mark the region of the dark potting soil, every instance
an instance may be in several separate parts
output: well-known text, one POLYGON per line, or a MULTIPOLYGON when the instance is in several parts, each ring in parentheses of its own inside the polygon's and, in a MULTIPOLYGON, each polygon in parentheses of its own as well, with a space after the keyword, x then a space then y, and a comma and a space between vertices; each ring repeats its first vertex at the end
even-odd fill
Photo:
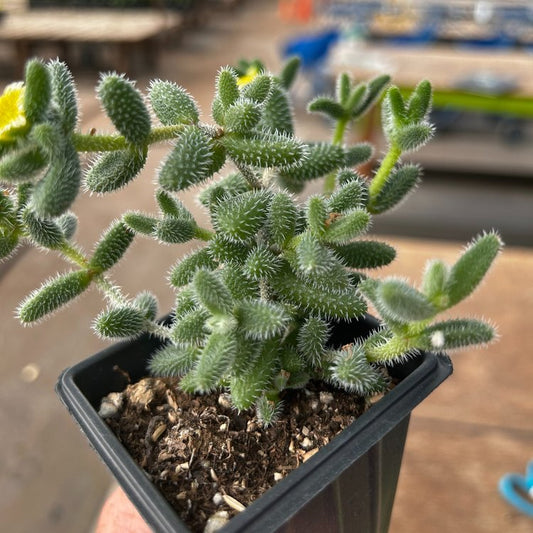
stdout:
POLYGON ((231 406, 228 394, 215 393, 196 397, 182 393, 173 379, 146 378, 130 386, 122 393, 113 393, 103 400, 111 410, 105 416, 110 427, 187 525, 194 532, 203 532, 207 523, 223 522, 243 509, 299 465, 304 462, 346 427, 367 408, 367 400, 320 383, 312 383, 305 389, 287 391, 283 398, 283 411, 278 421, 268 428, 263 428, 252 411, 239 413, 231 406))

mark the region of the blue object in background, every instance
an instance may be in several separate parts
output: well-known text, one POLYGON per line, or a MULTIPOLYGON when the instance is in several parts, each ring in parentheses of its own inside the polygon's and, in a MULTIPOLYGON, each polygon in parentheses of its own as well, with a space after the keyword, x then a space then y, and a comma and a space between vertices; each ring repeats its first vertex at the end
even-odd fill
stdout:
POLYGON ((340 34, 338 30, 333 29, 320 33, 312 35, 304 35, 295 38, 286 43, 283 49, 283 57, 297 56, 301 59, 301 64, 304 69, 313 68, 325 60, 331 47, 338 39, 340 34))
POLYGON ((521 512, 533 518, 533 461, 530 461, 526 468, 526 475, 514 474, 508 474, 502 477, 499 484, 499 490, 504 499, 521 512))
POLYGON ((325 92, 327 83, 323 73, 323 69, 331 47, 337 42, 340 36, 340 31, 336 29, 332 29, 316 34, 299 36, 287 42, 281 51, 284 58, 296 56, 300 58, 303 75, 309 79, 311 86, 311 93, 308 98, 316 95, 325 92))

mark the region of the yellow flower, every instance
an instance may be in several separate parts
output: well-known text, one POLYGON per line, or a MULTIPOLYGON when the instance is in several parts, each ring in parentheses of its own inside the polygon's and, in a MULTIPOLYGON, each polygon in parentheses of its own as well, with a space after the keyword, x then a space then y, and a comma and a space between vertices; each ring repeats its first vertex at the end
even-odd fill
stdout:
POLYGON ((22 82, 18 82, 10 84, 5 88, 3 93, 0 97, 0 141, 11 140, 11 134, 15 130, 20 128, 26 125, 26 119, 23 108, 24 92, 24 87, 22 82))
POLYGON ((256 65, 251 65, 243 76, 240 76, 237 81, 238 86, 241 87, 249 83, 255 79, 255 77, 259 74, 259 70, 256 65))

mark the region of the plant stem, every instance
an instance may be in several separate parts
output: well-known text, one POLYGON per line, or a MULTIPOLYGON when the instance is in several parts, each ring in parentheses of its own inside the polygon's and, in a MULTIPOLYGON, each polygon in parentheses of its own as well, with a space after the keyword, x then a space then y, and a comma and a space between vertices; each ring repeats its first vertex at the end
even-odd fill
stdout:
POLYGON ((96 285, 104 295, 104 297, 108 300, 110 304, 119 306, 127 304, 127 298, 123 295, 121 290, 118 286, 113 284, 107 277, 100 273, 95 279, 96 285))
POLYGON ((194 237, 200 240, 207 241, 208 241, 214 236, 214 232, 211 231, 207 229, 197 226, 195 232, 194 237))
POLYGON ((80 267, 85 269, 89 267, 89 262, 80 250, 71 244, 67 242, 65 242, 60 249, 61 252, 67 260, 76 265, 80 267))
MULTIPOLYGON (((332 144, 339 145, 343 143, 346 130, 348 123, 347 119, 343 118, 338 120, 336 124, 332 141, 332 144)), ((324 180, 323 191, 328 196, 332 194, 335 188, 335 180, 336 176, 335 172, 332 172, 326 176, 324 180)))
POLYGON ((171 328, 169 327, 154 321, 147 321, 146 328, 146 332, 154 335, 161 339, 166 340, 171 340, 171 328))
MULTIPOLYGON (((112 135, 96 135, 76 133, 73 136, 74 145, 77 151, 82 152, 88 152, 111 151, 119 150, 127 148, 131 144, 121 135, 116 134, 112 135)), ((163 126, 152 129, 146 140, 147 145, 175 138, 185 128, 184 124, 170 126, 163 126)))
POLYGON ((335 128, 333 137, 332 142, 333 144, 338 145, 342 143, 344 139, 344 137, 348 123, 347 119, 343 118, 338 120, 335 128))
POLYGON ((394 142, 390 147, 388 153, 382 161, 379 168, 371 182, 369 188, 370 201, 377 196, 384 186, 389 175, 395 165, 401 156, 401 150, 394 142))

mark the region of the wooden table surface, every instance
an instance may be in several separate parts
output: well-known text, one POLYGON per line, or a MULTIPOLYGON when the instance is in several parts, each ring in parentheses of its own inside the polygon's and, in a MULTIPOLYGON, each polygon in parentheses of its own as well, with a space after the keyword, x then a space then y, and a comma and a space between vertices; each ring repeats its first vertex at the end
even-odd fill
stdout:
POLYGON ((163 32, 178 28, 183 23, 180 13, 151 10, 86 9, 79 9, 34 9, 18 13, 8 14, 0 23, 0 39, 5 40, 25 39, 38 40, 75 40, 79 42, 102 42, 125 41, 138 42, 163 32))

